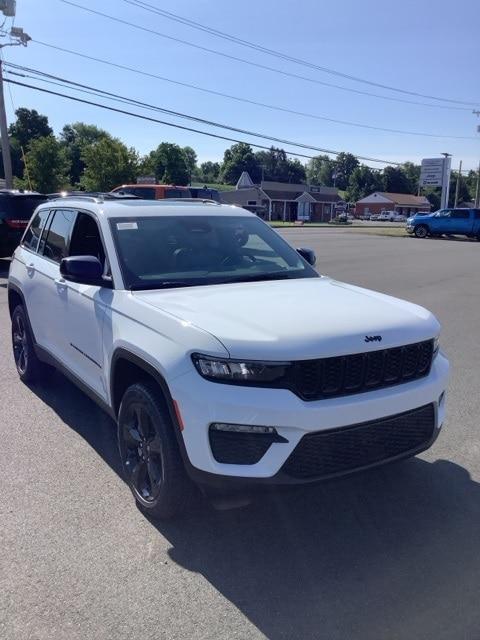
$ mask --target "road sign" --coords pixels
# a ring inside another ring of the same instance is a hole
[[[443,186],[444,177],[445,175],[444,158],[429,158],[427,159],[423,159],[421,165],[421,171],[419,181],[420,187],[433,186]]]

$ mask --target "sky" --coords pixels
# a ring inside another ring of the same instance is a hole
[[[200,24],[323,67],[374,82],[422,94],[470,103],[464,104],[436,101],[399,93],[330,74],[248,48],[135,7],[124,0],[71,0],[78,4],[114,16],[131,24],[121,24],[57,0],[18,0],[15,26],[22,27],[33,39],[27,46],[2,49],[6,60],[155,105],[248,130],[313,146],[396,162],[415,161],[449,151],[454,169],[462,159],[464,169],[476,168],[480,159],[480,118],[471,112],[480,108],[479,38],[480,4],[477,0],[401,0],[338,0],[329,3],[324,0],[244,0],[240,2],[208,0],[144,0],[153,5]],[[164,140],[194,147],[200,161],[222,159],[224,150],[232,143],[111,112],[11,85],[11,98],[6,88],[7,118],[12,122],[14,109],[24,105],[46,115],[56,134],[67,123],[82,121],[104,128],[144,155]],[[378,131],[270,109],[121,70],[46,47],[39,42],[62,47],[214,91],[287,109],[377,127],[434,135],[424,136]],[[315,80],[311,81],[286,76],[214,54],[131,27],[132,23],[174,38]],[[233,134],[207,125],[189,124],[197,128],[268,146],[273,143],[244,134]],[[189,126],[187,121],[137,108],[136,112]],[[315,156],[319,152],[278,144],[288,150]],[[319,83],[378,94],[384,98],[363,95]],[[16,79],[62,92],[65,90],[27,79]],[[471,139],[451,139],[437,136],[464,136]],[[367,162],[371,166],[381,168],[382,164]]]

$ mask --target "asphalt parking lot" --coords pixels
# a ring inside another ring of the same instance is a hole
[[[479,364],[480,360],[480,242],[380,237],[345,231],[300,228],[281,231],[294,246],[310,246],[317,251],[319,272],[405,298],[430,308],[443,324],[442,343],[453,369],[448,398],[448,421],[433,448],[415,459],[356,476],[291,493],[271,493],[243,510],[215,511],[200,503],[193,514],[177,522],[152,524],[136,508],[130,492],[120,477],[113,423],[57,372],[41,386],[30,389],[18,382],[11,359],[5,261],[0,261],[0,460],[0,639],[5,640],[65,640],[254,639],[477,640],[480,636],[480,424]]]

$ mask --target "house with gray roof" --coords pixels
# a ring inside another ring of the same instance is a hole
[[[222,203],[237,205],[248,209],[269,220],[327,222],[335,215],[335,207],[344,204],[336,188],[313,185],[284,183],[271,181],[262,181],[257,185],[253,184],[248,173],[244,172],[237,183],[235,190],[220,192]]]

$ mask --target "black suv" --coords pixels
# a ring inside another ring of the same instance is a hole
[[[19,243],[21,238],[36,207],[47,200],[47,196],[36,192],[0,189],[0,257],[10,257]]]

